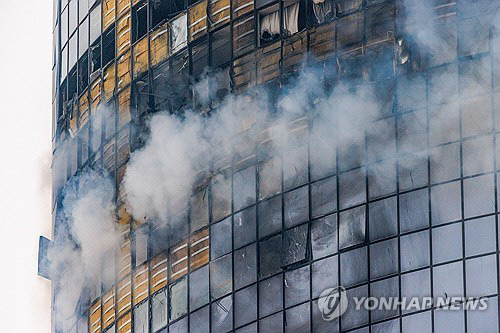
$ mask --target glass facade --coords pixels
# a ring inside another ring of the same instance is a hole
[[[123,232],[117,254],[110,254],[91,296],[80,304],[75,325],[67,332],[132,332],[136,333],[183,332],[498,332],[499,239],[499,161],[497,125],[500,131],[500,48],[491,22],[498,5],[493,1],[435,1],[436,16],[431,18],[441,35],[439,46],[424,54],[409,36],[422,22],[407,23],[401,1],[365,0],[286,1],[252,0],[115,0],[54,1],[54,113],[53,214],[56,218],[61,207],[61,192],[68,180],[87,166],[105,168],[116,184],[119,226]],[[255,85],[264,85],[279,96],[281,87],[300,78],[299,68],[304,60],[319,69],[326,88],[343,81],[373,87],[384,108],[383,116],[348,147],[336,144],[335,130],[322,139],[308,134],[317,120],[308,114],[288,125],[293,144],[286,153],[268,157],[266,139],[231,161],[195,190],[185,211],[172,213],[169,226],[134,221],[126,211],[121,185],[131,151],[140,147],[144,120],[157,111],[176,113],[189,108],[203,113],[216,109],[225,95],[246,93]],[[322,290],[342,285],[350,296],[434,297],[448,295],[487,297],[489,308],[485,312],[447,311],[431,308],[418,311],[389,310],[357,311],[351,303],[343,316],[333,321],[324,321],[317,303]],[[202,99],[196,86],[200,78],[215,72],[216,92]],[[331,140],[327,151],[318,144],[324,139]]]

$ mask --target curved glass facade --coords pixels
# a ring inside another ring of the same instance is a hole
[[[123,232],[117,254],[109,254],[93,289],[78,308],[74,325],[67,329],[56,327],[55,332],[152,332],[287,332],[498,332],[499,212],[497,127],[500,117],[500,49],[491,18],[498,8],[494,1],[434,1],[432,20],[440,32],[439,44],[430,54],[420,51],[410,32],[426,22],[407,22],[401,1],[365,0],[312,1],[220,0],[148,0],[65,0],[55,1],[54,42],[53,220],[61,209],[61,193],[67,181],[86,166],[104,168],[116,183],[119,225]],[[121,185],[131,151],[140,147],[144,121],[155,111],[177,112],[187,107],[203,113],[216,109],[227,93],[241,94],[260,84],[279,94],[281,87],[296,79],[304,60],[320,69],[326,87],[344,81],[372,87],[384,109],[383,116],[350,146],[337,145],[336,132],[328,134],[328,153],[308,134],[316,119],[309,114],[290,123],[288,129],[294,143],[285,154],[267,155],[268,138],[264,132],[258,144],[231,161],[222,161],[218,173],[199,184],[185,210],[171,214],[170,226],[134,221],[126,211]],[[355,310],[352,302],[340,318],[325,322],[317,304],[322,290],[341,285],[349,296],[436,297],[446,295],[487,298],[488,311],[447,311],[431,308],[416,310]],[[211,72],[217,72],[213,84],[218,88],[207,100],[198,96],[197,82]],[[442,114],[457,115],[443,121]]]

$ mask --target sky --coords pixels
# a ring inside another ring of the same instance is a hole
[[[2,307],[0,314],[0,331],[7,333],[50,333],[50,282],[37,276],[37,256],[39,235],[51,236],[50,203],[51,100],[52,0],[38,0],[16,1],[0,0],[1,7],[0,14],[0,167],[0,261],[2,265],[0,277],[0,303]]]

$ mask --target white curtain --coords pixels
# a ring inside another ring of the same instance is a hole
[[[172,21],[172,53],[174,53],[181,49],[187,45],[187,15],[185,14]]]
[[[264,37],[264,33],[267,32],[269,35],[273,36],[280,33],[280,20],[279,11],[275,11],[275,12],[269,14],[261,17],[260,26],[261,30],[260,31],[261,37]]]
[[[299,2],[297,2],[285,8],[284,13],[284,27],[285,29],[290,35],[298,32],[298,28],[299,8]]]
[[[318,23],[321,24],[332,18],[333,10],[333,6],[331,1],[329,0],[313,0],[313,11]]]

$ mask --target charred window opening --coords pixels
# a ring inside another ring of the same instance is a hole
[[[280,22],[280,16],[279,5],[276,4],[259,11],[259,31],[261,44],[271,42],[278,39],[280,36],[281,29]],[[292,35],[302,30],[306,27],[306,20],[305,7],[302,2],[297,2],[291,3],[285,2],[283,12],[283,32],[285,36]]]
[[[322,24],[330,22],[335,16],[335,5],[332,0],[312,0],[311,5],[312,6],[311,11],[313,13],[312,20],[311,24]]]
[[[184,0],[170,0],[172,1],[164,0],[152,0],[150,2],[152,22],[152,27],[155,27],[160,24],[167,19],[172,17],[176,15],[187,8]]]
[[[363,4],[363,0],[339,0],[336,5],[337,12],[338,16],[342,16],[347,15],[353,12],[360,10]]]
[[[84,90],[88,87],[89,81],[89,76],[88,59],[88,55],[86,52],[82,57],[79,62],[78,68],[78,72],[79,92],[83,91]]]
[[[169,92],[168,88],[171,77],[169,62],[166,63],[153,71],[153,95],[154,103],[153,103],[155,111],[162,111],[169,110]]]
[[[195,82],[204,78],[200,78],[205,71],[206,74],[206,70],[208,65],[208,44],[206,40],[195,45],[191,49],[192,65],[192,76]]]
[[[103,35],[103,43],[102,62],[104,66],[111,62],[115,57],[115,29],[114,27],[111,29]]]
[[[424,67],[424,57],[422,52],[419,48],[417,43],[409,36],[404,36],[397,39],[396,44],[396,63],[400,72],[406,73],[407,72],[413,72],[422,70]]]
[[[149,92],[149,86],[148,81],[149,83],[148,77],[139,80],[134,83],[132,93],[133,94],[132,105],[135,110],[137,110],[137,114],[140,115],[144,114],[148,112],[150,108],[149,106],[151,94]]]
[[[231,56],[231,47],[230,26],[215,32],[211,35],[211,66],[216,68],[225,65],[230,62]]]
[[[68,100],[72,100],[77,93],[77,70],[75,67],[70,73],[68,76]]]
[[[136,6],[132,9],[133,13],[132,18],[132,24],[133,28],[132,37],[132,44],[146,35],[148,27],[147,22],[147,3],[143,3]]]
[[[97,72],[101,67],[101,43],[99,40],[97,43],[90,47],[89,51],[90,55],[90,71],[91,75]]]
[[[172,74],[171,89],[173,96],[177,96],[172,101],[172,111],[175,113],[180,112],[188,103],[190,97],[189,82],[189,61],[188,54],[187,50],[172,60]]]

